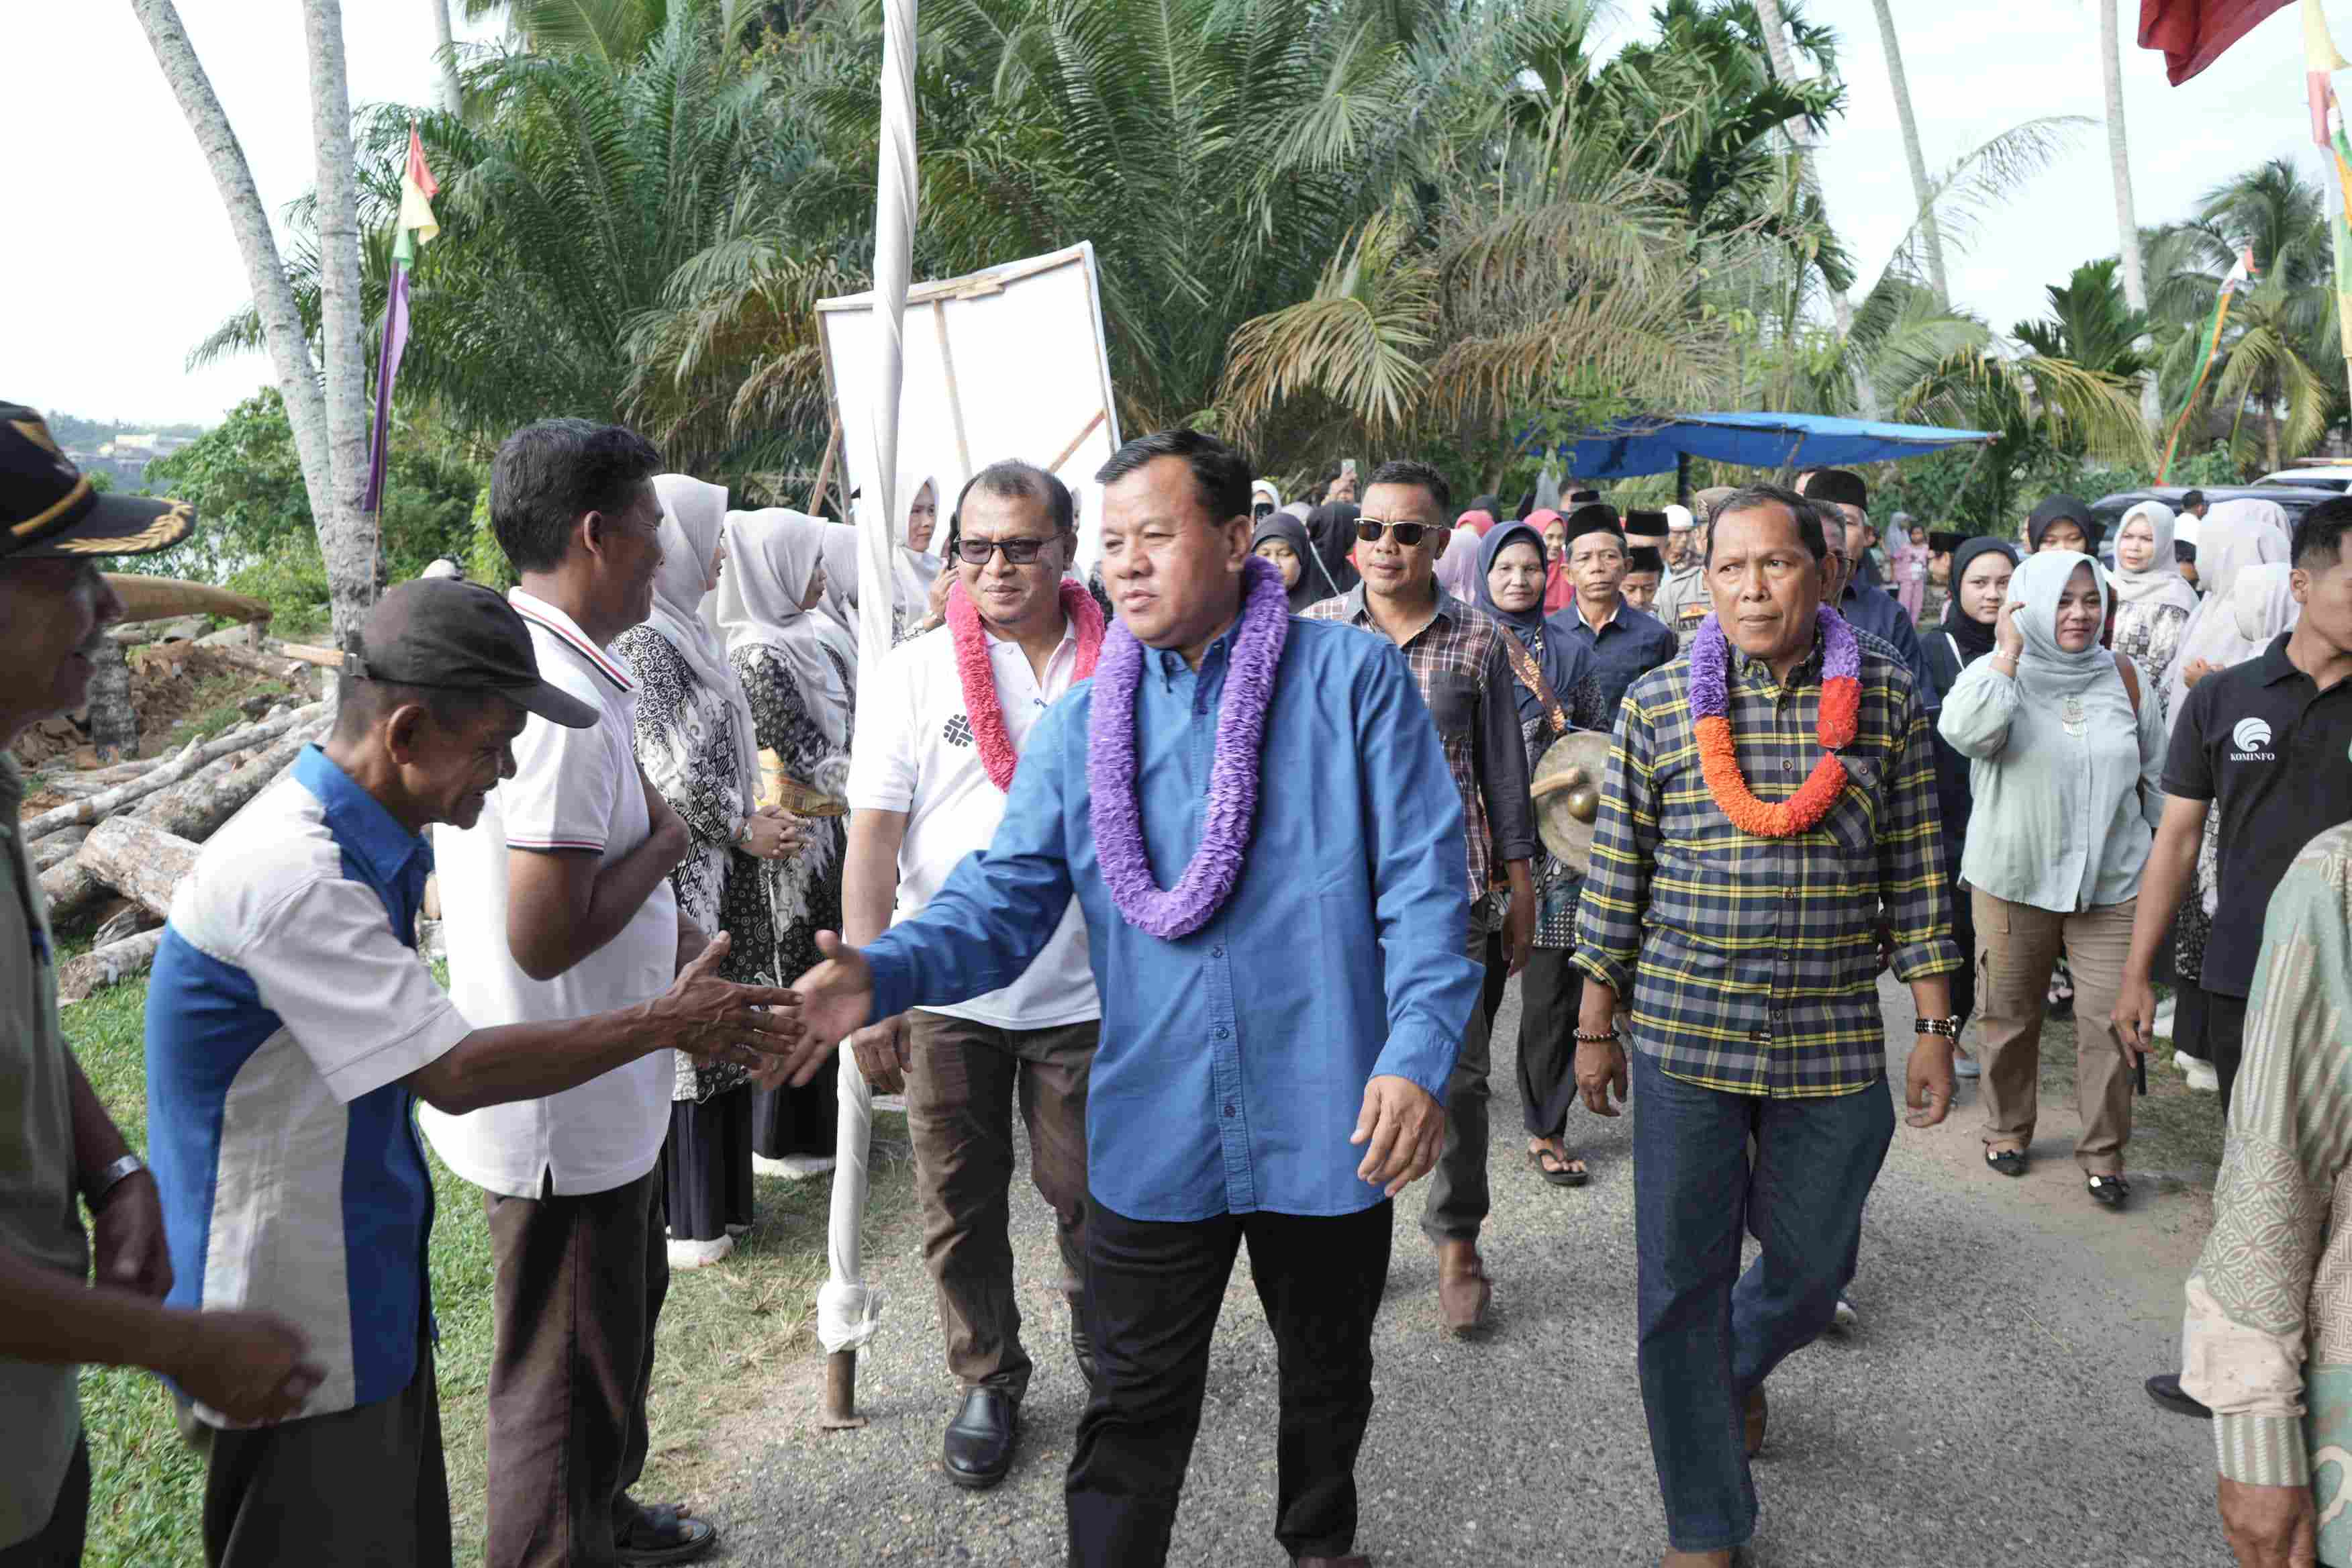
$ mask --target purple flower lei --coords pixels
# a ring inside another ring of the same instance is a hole
[[[1729,644],[1716,615],[1710,612],[1702,622],[1690,651],[1689,699],[1693,720],[1728,715],[1727,672]],[[1817,609],[1816,628],[1824,648],[1822,679],[1858,679],[1860,667],[1858,641],[1846,619],[1824,605]]]
[[[1143,843],[1137,781],[1135,702],[1142,673],[1143,646],[1123,622],[1113,626],[1104,638],[1092,686],[1088,751],[1091,824],[1101,875],[1128,923],[1163,941],[1189,935],[1209,921],[1232,895],[1254,823],[1262,742],[1276,667],[1286,641],[1289,611],[1278,568],[1254,556],[1244,565],[1244,597],[1221,710],[1202,840],[1175,888],[1164,891],[1157,886]]]

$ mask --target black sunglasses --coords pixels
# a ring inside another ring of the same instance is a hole
[[[1406,547],[1418,546],[1430,531],[1431,525],[1411,521],[1384,522],[1380,520],[1362,518],[1356,522],[1355,529],[1358,539],[1366,543],[1380,540],[1384,531],[1392,535],[1398,543]]]
[[[1001,541],[960,539],[956,546],[956,552],[960,560],[968,564],[986,565],[1000,548],[1009,563],[1017,565],[1033,564],[1038,560],[1041,551],[1054,541],[1031,539]]]

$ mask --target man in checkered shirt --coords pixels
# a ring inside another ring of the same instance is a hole
[[[1508,655],[1509,631],[1487,614],[1452,596],[1435,580],[1435,565],[1451,535],[1450,495],[1444,475],[1424,463],[1399,460],[1381,465],[1364,489],[1354,558],[1363,580],[1350,594],[1315,604],[1303,613],[1310,618],[1339,621],[1391,639],[1402,652],[1435,723],[1465,810],[1471,916],[1467,952],[1486,966],[1481,1005],[1474,1010],[1448,1089],[1446,1142],[1425,1203],[1422,1228],[1438,1250],[1441,1319],[1449,1333],[1470,1336],[1484,1329],[1492,1289],[1475,1243],[1488,1209],[1490,1025],[1505,984],[1528,961],[1537,910],[1531,868],[1537,847],[1528,772]],[[1489,894],[1504,887],[1509,892],[1508,913],[1497,925]]]
[[[1629,996],[1638,1109],[1634,1131],[1640,1375],[1668,1524],[1670,1568],[1727,1565],[1753,1532],[1758,1508],[1747,1460],[1763,1442],[1766,1376],[1825,1329],[1854,1267],[1864,1205],[1894,1134],[1876,986],[1883,931],[1920,1015],[1906,1086],[1914,1127],[1941,1122],[1954,1092],[1948,976],[1962,961],[1949,939],[1927,726],[1908,669],[1883,642],[1859,637],[1857,734],[1838,754],[1847,777],[1824,816],[1800,835],[1759,837],[1733,826],[1701,772],[1690,673],[1709,633],[1688,654],[1641,679],[1628,692],[1614,737],[1580,911],[1577,966],[1585,973],[1576,1075],[1589,1108],[1611,1116],[1628,1092],[1628,1061],[1612,1019]],[[1715,513],[1706,579],[1725,637],[1726,710],[1746,788],[1768,805],[1793,795],[1818,762],[1823,653],[1815,620],[1823,592],[1824,521],[1813,503],[1777,487],[1756,486],[1726,498]],[[1739,1275],[1742,1228],[1762,1241],[1757,1263]]]

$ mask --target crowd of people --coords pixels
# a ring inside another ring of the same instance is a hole
[[[440,574],[386,592],[345,649],[331,732],[206,846],[173,900],[147,999],[148,1155],[131,1151],[62,1042],[51,935],[22,844],[0,856],[8,1022],[0,1054],[0,1389],[16,1462],[0,1484],[0,1568],[79,1563],[91,1489],[75,1364],[143,1365],[168,1379],[205,1453],[207,1562],[447,1564],[452,1553],[425,1261],[434,1214],[422,1139],[482,1194],[494,1258],[486,1538],[493,1566],[683,1563],[712,1548],[718,1527],[681,1504],[640,1501],[656,1325],[672,1270],[718,1262],[753,1219],[754,1172],[825,1168],[838,1047],[877,1092],[903,1093],[948,1376],[940,1472],[976,1490],[1011,1471],[1031,1380],[1009,1231],[1019,1135],[1055,1226],[1072,1369],[1088,1391],[1066,1480],[1070,1562],[1123,1568],[1167,1560],[1228,1277],[1244,1246],[1279,1354],[1276,1540],[1300,1564],[1358,1566],[1356,1462],[1373,1404],[1371,1331],[1388,1289],[1395,1199],[1419,1179],[1442,1331],[1475,1342],[1490,1325],[1492,1030],[1513,975],[1528,1175],[1563,1190],[1590,1182],[1570,1119],[1633,1110],[1639,1375],[1673,1565],[1728,1564],[1754,1533],[1773,1369],[1850,1313],[1864,1206],[1896,1131],[1878,977],[1890,967],[1916,1009],[1899,1096],[1913,1128],[1943,1122],[1961,1076],[1979,1077],[1985,1166],[2014,1177],[2035,1157],[2044,1019],[2071,998],[2086,1200],[2124,1210],[2133,1103],[2165,986],[2179,1056],[2210,1068],[2231,1133],[2212,1241],[2189,1286],[2183,1368],[2149,1391],[2216,1424],[2223,1529],[2249,1564],[2341,1531],[2311,1455],[2352,1436],[2344,1107],[2352,1055],[2352,498],[2315,506],[2293,531],[2262,501],[2131,508],[2105,563],[2099,520],[2073,496],[2042,500],[2014,540],[1874,524],[1863,477],[1837,468],[1622,510],[1591,489],[1509,510],[1416,459],[1337,465],[1293,502],[1217,438],[1176,429],[1128,441],[1101,471],[1100,567],[1077,579],[1078,510],[1061,478],[1019,459],[990,463],[952,496],[911,475],[889,584],[898,646],[860,664],[854,530],[782,509],[741,510],[624,428],[549,419],[514,433],[493,466],[490,523],[520,581],[507,595]],[[95,493],[23,408],[0,418],[0,732],[77,705],[117,603],[94,563],[177,543],[195,524],[184,504]],[[1548,752],[1581,733],[1604,748],[1586,859],[1538,833]],[[415,952],[427,872],[446,913],[446,993]]]

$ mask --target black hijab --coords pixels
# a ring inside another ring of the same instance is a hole
[[[1323,597],[1337,596],[1349,593],[1360,580],[1360,575],[1348,558],[1356,542],[1355,527],[1360,509],[1353,502],[1324,502],[1309,511],[1306,526],[1315,546],[1315,563],[1321,569]]]
[[[2095,557],[2099,552],[2103,530],[2084,501],[2073,495],[2062,492],[2048,497],[2034,508],[2028,520],[2027,531],[2030,549],[2039,552],[2042,536],[2052,523],[2062,519],[2075,521],[2085,540],[2085,552]]]
[[[2017,551],[2010,542],[1985,535],[1967,540],[1953,552],[1948,584],[1948,598],[1941,626],[1958,646],[1961,668],[1992,651],[1997,638],[1997,626],[1980,623],[1966,614],[1961,605],[1960,585],[1967,569],[1974,559],[1990,552],[2006,555],[2014,566],[2018,561]]]
[[[1324,583],[1318,558],[1305,525],[1294,517],[1278,510],[1257,522],[1251,542],[1252,551],[1269,539],[1278,540],[1287,544],[1298,560],[1299,573],[1298,582],[1287,593],[1289,610],[1295,615],[1329,595],[1324,591]]]
[[[1543,647],[1537,664],[1566,714],[1576,711],[1575,686],[1588,675],[1590,656],[1582,644],[1558,628],[1546,632],[1546,616],[1540,595],[1535,606],[1520,612],[1503,609],[1494,598],[1487,579],[1503,548],[1517,541],[1532,544],[1541,565],[1547,553],[1541,533],[1526,522],[1496,523],[1481,541],[1475,589],[1477,607],[1504,623],[1526,645],[1531,637],[1540,637]],[[1522,725],[1541,710],[1539,697],[1517,678],[1515,669],[1513,684]]]

